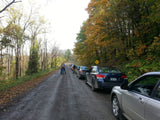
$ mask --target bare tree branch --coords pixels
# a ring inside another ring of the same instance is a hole
[[[14,3],[20,2],[22,1],[18,1],[12,0],[12,2],[11,2],[7,5],[1,10],[0,9],[0,13],[2,13],[4,11],[10,6]]]

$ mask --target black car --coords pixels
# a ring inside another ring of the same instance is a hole
[[[90,70],[87,72],[86,73],[86,84],[87,84],[91,86],[93,91],[100,88],[104,88],[111,89],[115,86],[120,86],[123,82],[126,78],[127,80],[127,76],[118,69],[119,68],[113,67],[108,67],[110,66],[104,67],[92,66]]]
[[[80,66],[77,70],[76,73],[77,71],[77,76],[79,79],[84,78],[85,78],[86,74],[86,71],[88,71],[88,67],[84,66]]]
[[[81,67],[77,65],[75,69],[75,73],[78,74],[78,72],[80,68]]]

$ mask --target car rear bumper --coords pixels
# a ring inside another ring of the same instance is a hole
[[[121,82],[98,82],[98,88],[104,88],[111,89],[115,86],[119,86],[123,83]]]
[[[81,77],[85,78],[87,76],[84,74],[80,74]]]

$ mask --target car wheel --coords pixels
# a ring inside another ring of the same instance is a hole
[[[125,119],[122,114],[122,112],[120,108],[118,99],[116,95],[114,95],[112,101],[112,110],[113,114],[117,119],[121,120],[125,120]]]
[[[91,87],[92,91],[96,91],[95,84],[95,82],[92,78],[92,86]]]
[[[79,77],[77,72],[77,75],[76,75],[78,79]]]
[[[78,73],[78,78],[81,79],[81,75],[79,74]]]
[[[85,78],[85,84],[87,84],[88,80],[87,79],[87,75]]]

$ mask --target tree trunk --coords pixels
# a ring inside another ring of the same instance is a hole
[[[20,56],[16,55],[16,79],[18,79],[19,69],[19,57]]]
[[[56,61],[57,62],[56,60],[56,55],[55,58],[55,68],[57,67],[56,63],[57,65]]]

